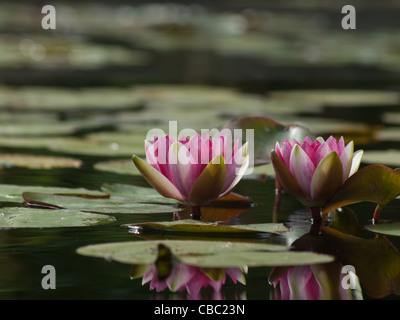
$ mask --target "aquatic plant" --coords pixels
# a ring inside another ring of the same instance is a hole
[[[209,135],[196,134],[190,138],[181,136],[176,142],[169,134],[155,138],[152,143],[147,141],[145,146],[147,162],[135,155],[133,157],[134,164],[146,180],[164,197],[178,200],[185,204],[190,205],[194,216],[199,215],[199,207],[208,203],[231,192],[243,175],[249,164],[249,156],[247,152],[247,144],[240,146],[238,140],[230,150],[227,135],[220,134],[216,140]]]

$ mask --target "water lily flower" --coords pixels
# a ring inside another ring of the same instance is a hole
[[[290,141],[286,140],[282,143],[282,148],[278,142],[275,148],[271,153],[271,159],[276,175],[276,179],[283,189],[297,197],[302,204],[311,209],[312,217],[317,220],[321,219],[320,214],[320,208],[324,206],[348,178],[358,170],[363,152],[361,149],[354,153],[354,143],[352,141],[345,145],[343,137],[338,140],[331,136],[326,141],[320,137],[313,141],[308,136],[300,143],[294,139]]]
[[[227,135],[220,134],[216,140],[208,135],[195,134],[192,138],[180,137],[176,142],[169,134],[154,138],[153,143],[145,141],[145,147],[147,162],[134,155],[133,162],[145,179],[164,197],[176,199],[192,207],[199,207],[230,193],[248,168],[249,162],[249,156],[247,152],[247,143],[240,147],[237,140],[233,148],[229,148]]]

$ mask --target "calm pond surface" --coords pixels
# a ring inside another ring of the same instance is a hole
[[[332,135],[355,141],[355,150],[364,149],[362,166],[377,163],[394,168],[400,167],[400,83],[399,6],[395,2],[373,7],[366,3],[357,7],[358,32],[346,33],[340,26],[340,6],[313,7],[313,1],[303,8],[286,1],[279,5],[258,2],[224,1],[217,7],[204,2],[191,5],[136,3],[70,5],[66,2],[53,2],[57,12],[57,30],[42,30],[40,23],[43,16],[39,6],[5,1],[0,4],[0,212],[2,220],[0,234],[0,299],[126,299],[139,300],[196,299],[228,299],[271,300],[280,298],[271,276],[286,273],[283,268],[264,266],[249,267],[245,275],[245,284],[233,281],[229,275],[219,291],[207,286],[197,294],[151,289],[149,282],[142,284],[142,277],[132,278],[133,265],[79,254],[77,249],[87,245],[148,239],[195,239],[187,234],[163,233],[135,234],[123,225],[145,222],[174,221],[173,211],[124,212],[122,204],[101,212],[116,219],[103,224],[66,227],[53,225],[34,228],[24,225],[5,225],[9,208],[24,208],[23,192],[59,193],[56,188],[72,193],[78,188],[98,192],[105,183],[149,187],[130,161],[133,154],[143,157],[146,134],[152,127],[168,131],[169,121],[177,121],[179,129],[221,128],[236,117],[257,115],[269,117],[283,124],[299,124],[324,137]],[[327,279],[339,279],[343,265],[353,265],[360,285],[353,293],[353,299],[398,299],[400,292],[400,237],[377,235],[362,227],[370,224],[375,207],[372,203],[353,204],[335,215],[331,212],[325,222],[340,233],[305,238],[311,227],[309,212],[292,196],[284,193],[278,215],[274,214],[275,182],[271,165],[263,165],[236,185],[235,193],[249,198],[254,205],[224,222],[228,225],[267,223],[283,223],[290,231],[279,235],[235,236],[209,236],[207,240],[228,240],[290,245],[295,241],[302,250],[312,249],[335,256],[339,264],[315,270],[328,292],[326,298],[349,299]],[[381,223],[400,222],[400,199],[395,199],[382,209]],[[56,289],[42,289],[42,267],[52,265],[56,271]],[[309,269],[299,269],[292,285],[310,275]],[[301,295],[307,290],[301,289],[296,298],[322,298]],[[379,13],[387,18],[373,19]]]

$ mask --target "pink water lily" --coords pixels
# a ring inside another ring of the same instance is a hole
[[[204,205],[231,192],[248,168],[249,162],[249,156],[247,152],[247,144],[239,147],[238,140],[233,147],[229,149],[229,142],[227,136],[221,134],[216,140],[208,135],[197,134],[190,138],[180,137],[176,142],[169,134],[159,137],[155,137],[152,144],[146,140],[145,145],[147,162],[134,155],[133,162],[146,180],[164,197],[176,199],[193,207]]]
[[[320,137],[313,141],[308,136],[300,143],[294,139],[290,141],[286,140],[282,143],[282,148],[278,142],[271,154],[271,160],[275,170],[277,182],[281,185],[283,189],[297,197],[306,207],[315,208],[320,208],[327,203],[346,180],[354,173],[358,170],[363,152],[362,149],[354,153],[354,144],[352,140],[346,146],[343,137],[338,140],[331,136],[326,141]],[[312,218],[319,218],[316,216]]]

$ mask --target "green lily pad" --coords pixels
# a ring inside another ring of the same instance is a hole
[[[84,88],[74,89],[58,87],[42,87],[38,86],[32,87],[10,87],[2,86],[0,89],[0,106],[7,106],[11,107],[15,110],[54,111],[64,111],[100,110],[104,110],[115,109],[116,107],[125,109],[135,107],[141,104],[141,100],[138,96],[133,88],[118,88],[112,87],[92,88]]]
[[[313,137],[313,134],[306,128],[295,124],[285,125],[279,123],[267,117],[249,116],[251,117],[244,117],[232,120],[224,128],[232,130],[232,135],[234,138],[234,129],[238,129],[242,130],[242,143],[246,143],[246,129],[254,130],[254,143],[252,147],[252,141],[249,141],[249,147],[248,149],[250,153],[254,150],[254,166],[270,163],[270,153],[275,148],[276,142],[282,143],[285,139],[289,140],[293,138],[302,141],[307,136]]]
[[[60,194],[83,194],[97,196],[104,196],[104,192],[96,190],[89,190],[85,188],[72,188],[54,187],[32,186],[15,185],[5,184],[0,184],[0,201],[22,203],[24,200],[21,194],[28,191],[33,192],[47,193]]]
[[[138,169],[133,164],[131,159],[128,160],[124,159],[120,159],[122,160],[117,160],[103,161],[95,163],[93,167],[97,170],[102,171],[110,172],[120,174],[136,175],[140,176],[140,173]]]
[[[156,190],[152,188],[123,184],[109,184],[105,183],[101,186],[101,190],[106,193],[111,194],[112,197],[119,197],[128,198],[133,201],[140,202],[156,203],[160,203],[167,204],[165,203],[177,204],[178,200],[166,198],[160,195]],[[131,166],[136,167],[132,163],[130,160]]]
[[[380,164],[388,166],[399,167],[400,165],[400,151],[391,149],[387,150],[376,150],[378,151],[368,150],[364,151],[362,161],[363,162],[370,164]]]
[[[136,241],[91,245],[78,248],[77,253],[88,256],[102,258],[128,264],[145,264],[154,263],[157,257],[157,249],[159,244],[165,245],[180,261],[184,263],[201,267],[240,267],[244,265],[251,266],[271,266],[294,265],[310,264],[331,262],[334,258],[332,256],[307,252],[299,252],[289,251],[286,246],[257,243],[248,243],[240,242],[187,240],[183,241],[175,240],[153,241]]]
[[[90,226],[111,223],[117,220],[113,217],[100,214],[89,213],[72,210],[62,210],[40,209],[17,207],[9,207],[5,208],[0,208],[0,228],[44,228],[67,227],[71,227]]]
[[[210,234],[215,233],[217,234],[222,233],[238,234],[243,233],[262,233],[277,234],[289,231],[289,229],[282,224],[278,223],[266,223],[242,225],[225,225],[217,223],[209,223],[188,219],[184,219],[186,220],[162,222],[147,222],[127,225],[128,228],[138,230],[164,232],[197,233],[206,233]]]
[[[176,212],[182,210],[175,205],[144,203],[135,203],[132,199],[128,198],[105,196],[91,196],[75,194],[67,194],[59,195],[47,193],[31,192],[24,192],[22,196],[28,205],[35,206],[53,208],[58,208],[78,210],[85,212],[104,213],[115,214],[113,213],[136,214],[159,213],[170,212]]]
[[[80,168],[83,162],[81,160],[72,158],[60,157],[46,156],[27,154],[14,154],[0,153],[0,167],[8,167],[13,166],[30,168],[39,169],[64,168]]]
[[[49,150],[71,154],[103,156],[108,156],[119,157],[123,156],[130,157],[134,153],[141,155],[144,154],[144,140],[138,141],[133,139],[130,144],[126,144],[126,140],[122,141],[110,137],[110,139],[96,139],[95,136],[90,136],[84,139],[78,138],[62,138],[47,140],[46,146]]]
[[[400,237],[400,222],[395,222],[393,223],[381,223],[373,225],[368,225],[364,226],[364,228],[372,232],[385,235],[392,236]]]
[[[363,201],[375,203],[382,207],[397,197],[400,193],[400,170],[396,169],[394,170],[388,167],[381,165],[369,165],[359,170],[348,179],[345,182],[342,186],[329,202],[323,207],[323,213],[326,213],[339,207]]]
[[[276,97],[295,100],[299,102],[305,102],[303,101],[318,103],[324,105],[333,105],[336,107],[347,107],[351,106],[360,107],[373,106],[385,104],[386,105],[397,105],[399,101],[399,95],[396,91],[350,90],[293,90],[289,91],[282,91],[270,92],[271,96],[277,98]]]

